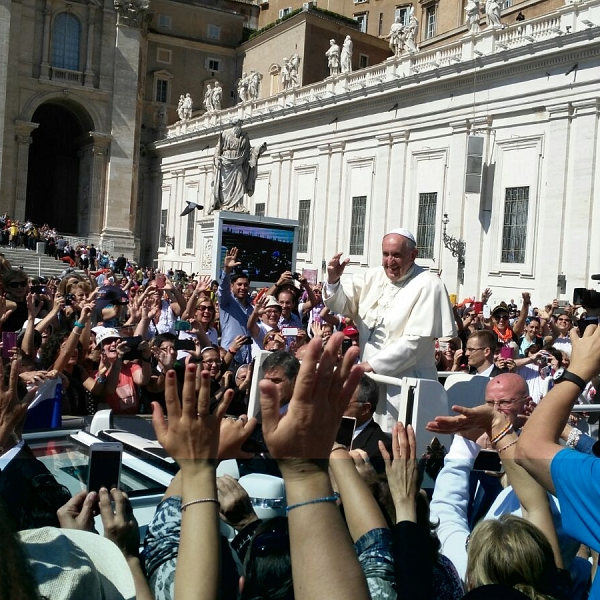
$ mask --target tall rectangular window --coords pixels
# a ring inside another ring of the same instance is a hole
[[[310,223],[310,216],[311,200],[299,200],[298,219],[299,223],[298,230],[298,242],[297,251],[304,253],[308,252],[308,246]]]
[[[350,242],[349,255],[362,255],[364,252],[364,241],[366,214],[367,196],[357,196],[352,198],[352,211],[350,235]]]
[[[381,36],[383,35],[383,31],[384,13],[382,12],[379,13],[378,31],[378,35]]]
[[[195,218],[195,211],[191,211],[193,212],[188,213],[187,217],[186,232],[186,249],[193,249],[194,245]]]
[[[397,6],[395,9],[395,18],[400,18],[400,23],[405,26],[407,26],[409,21],[409,17],[411,5],[407,5],[405,6]]]
[[[364,33],[368,32],[367,31],[367,27],[368,13],[362,13],[358,14],[355,14],[353,18],[357,21],[359,30]]]
[[[426,38],[428,39],[434,37],[436,34],[436,22],[437,20],[436,15],[437,9],[437,5],[434,4],[426,8]]]
[[[369,59],[368,55],[363,54],[359,54],[359,69],[362,69],[367,67],[368,65]]]
[[[158,79],[156,80],[155,101],[157,102],[164,103],[168,103],[168,80]]]
[[[529,186],[519,187],[506,188],[505,193],[505,198],[502,240],[501,262],[506,263],[524,263],[525,261],[528,214],[529,190]]]
[[[162,209],[161,212],[160,226],[159,241],[159,247],[165,247],[166,243],[166,233],[168,213],[168,209]]]
[[[55,17],[52,32],[52,66],[63,69],[79,71],[79,59],[81,26],[79,20],[74,16],[66,12],[62,12]]]
[[[266,204],[267,203],[256,203],[255,206],[255,216],[265,216]]]
[[[418,257],[425,258],[429,259],[433,258],[434,251],[435,231],[437,204],[437,192],[431,193],[419,193],[419,199],[417,233],[417,241]]]

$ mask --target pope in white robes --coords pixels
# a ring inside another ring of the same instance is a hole
[[[406,230],[398,229],[384,236],[382,246],[382,266],[370,269],[364,273],[339,281],[348,260],[340,262],[341,253],[336,254],[328,264],[328,281],[324,290],[325,304],[329,309],[352,319],[358,328],[362,364],[366,371],[394,377],[413,377],[437,380],[437,373],[434,356],[434,342],[436,338],[456,335],[455,320],[446,288],[438,276],[415,264],[417,252],[414,236]]]

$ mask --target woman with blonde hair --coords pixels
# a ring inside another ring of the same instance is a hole
[[[557,570],[551,545],[540,529],[525,519],[508,514],[499,518],[480,521],[473,531],[468,542],[468,562],[465,582],[470,590],[483,586],[496,584],[516,589],[533,600],[550,600],[555,597],[544,593],[556,589]]]

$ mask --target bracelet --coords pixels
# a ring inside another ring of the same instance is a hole
[[[81,330],[79,328],[75,327],[74,327],[72,331],[72,333],[77,334],[75,335],[80,336],[81,334]]]
[[[107,376],[105,375],[101,375],[96,378],[96,383],[101,384],[105,383],[107,380]]]
[[[505,450],[516,444],[518,442],[518,438],[515,440],[514,440],[508,444],[499,449],[497,449],[497,452],[500,453]]]
[[[576,447],[579,442],[582,432],[576,428],[572,428],[569,434],[566,442],[566,446],[573,449],[576,449]]]
[[[77,320],[74,323],[74,327],[78,328],[83,329],[85,328],[85,324],[82,323]]]
[[[212,498],[201,498],[203,499],[198,499],[190,501],[186,503],[181,505],[181,511],[183,512],[190,506],[196,504],[212,502],[213,503],[219,504],[219,500]]]
[[[311,500],[304,502],[302,502],[285,507],[286,514],[292,510],[299,507],[308,505],[321,503],[328,502],[334,502],[334,503],[338,501],[340,497],[339,493],[335,492],[333,496],[324,497]]]
[[[512,423],[508,423],[504,428],[504,429],[491,439],[491,444],[495,444],[505,437],[507,435],[513,431],[513,428]]]

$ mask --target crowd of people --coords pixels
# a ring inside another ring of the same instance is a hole
[[[3,335],[0,387],[0,532],[5,560],[0,562],[0,599],[85,597],[64,590],[74,555],[96,574],[84,586],[86,597],[170,600],[227,598],[452,600],[462,598],[596,599],[600,589],[594,578],[600,546],[598,442],[590,435],[594,420],[573,417],[576,402],[594,403],[600,375],[600,329],[591,324],[583,333],[572,326],[587,308],[551,302],[537,310],[526,292],[519,308],[513,300],[490,306],[491,289],[452,307],[442,280],[418,266],[415,237],[405,229],[393,229],[382,238],[382,265],[350,277],[339,252],[328,261],[326,281],[313,284],[301,275],[285,271],[270,289],[254,290],[236,247],[227,250],[220,279],[131,268],[67,273],[59,279],[33,277],[3,261],[1,268],[0,324]],[[89,415],[109,406],[116,414],[151,414],[158,441],[180,468],[155,512],[139,553],[139,534],[127,495],[117,489],[84,490],[72,498],[35,457],[22,438],[32,398],[46,381],[58,381],[62,415]],[[374,421],[381,390],[369,374],[436,379],[459,371],[489,378],[479,407],[456,407],[427,424],[430,432],[455,436],[436,469],[417,454],[416,430],[398,421],[389,435]],[[244,488],[230,476],[216,477],[217,462],[235,458],[240,472],[281,476],[285,486],[285,516],[261,520]],[[261,351],[260,415],[248,417],[255,360]],[[335,442],[343,415],[355,419],[351,444]],[[93,515],[101,515],[106,541],[94,543]],[[219,533],[222,519],[237,531],[230,542]],[[496,460],[501,470],[476,467],[481,457]],[[431,490],[421,490],[425,475],[433,481]]]

